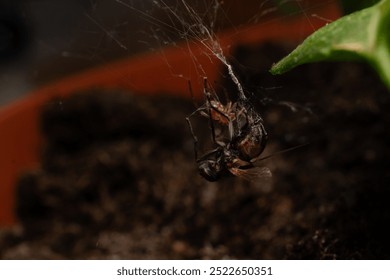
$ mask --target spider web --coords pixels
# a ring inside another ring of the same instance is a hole
[[[310,1],[306,0],[254,0],[243,2],[236,0],[199,0],[195,1],[183,0],[75,0],[66,1],[54,0],[52,1],[26,1],[25,8],[27,17],[34,33],[30,56],[19,72],[19,77],[25,77],[37,87],[70,74],[126,57],[152,51],[161,53],[161,58],[165,59],[172,76],[181,77],[187,80],[191,79],[187,73],[181,72],[166,58],[163,50],[166,46],[179,48],[190,55],[192,67],[196,69],[199,84],[203,84],[203,77],[207,75],[204,65],[192,51],[190,45],[196,44],[202,48],[203,55],[213,62],[218,59],[225,67],[219,72],[223,75],[227,72],[227,76],[234,84],[241,98],[245,97],[246,91],[243,87],[232,64],[233,58],[221,47],[217,34],[228,29],[233,33],[240,34],[240,27],[257,23],[264,24],[278,17],[292,17],[296,15],[305,15],[309,26],[313,20],[319,19],[325,23],[329,21],[321,15],[311,14],[309,8],[329,4],[337,0]],[[15,92],[15,86],[10,84],[10,88]]]
[[[196,71],[199,85],[203,83],[203,77],[207,77],[207,72],[191,46],[196,45],[201,48],[204,56],[208,57],[210,62],[219,61],[225,68],[220,70],[222,76],[227,72],[228,77],[233,83],[237,90],[238,97],[246,100],[247,94],[236,73],[231,62],[235,59],[226,54],[218,39],[218,34],[227,29],[233,32],[240,32],[240,26],[271,21],[278,17],[292,17],[296,15],[304,16],[309,26],[313,27],[312,20],[319,19],[325,23],[330,21],[318,15],[308,13],[310,6],[325,5],[335,0],[312,1],[298,0],[271,0],[249,1],[242,5],[240,1],[202,0],[193,1],[183,0],[155,0],[147,1],[125,0],[112,0],[111,4],[120,9],[124,18],[131,18],[138,23],[143,22],[143,28],[136,31],[131,29],[131,22],[120,21],[110,28],[102,20],[97,11],[103,1],[94,1],[94,8],[86,17],[94,27],[98,29],[117,51],[125,54],[134,51],[134,46],[143,46],[139,49],[161,52],[161,56],[169,67],[172,76],[181,77],[187,80],[191,80],[188,74],[178,71],[165,56],[163,49],[168,46],[174,46],[188,53],[191,58],[192,65]],[[104,55],[105,48],[100,41],[98,46],[95,50],[94,57],[99,52]],[[130,33],[138,35],[134,37],[136,42],[129,40]],[[132,30],[126,34],[125,29]],[[137,47],[135,52],[140,51]]]
[[[169,24],[163,24],[168,27],[168,31],[174,32],[189,45],[191,41],[197,43],[204,47],[205,54],[210,57],[215,56],[227,69],[231,79],[237,87],[240,98],[246,99],[243,88],[224,53],[215,32],[218,28],[218,21],[220,13],[223,14],[221,3],[217,0],[207,2],[203,1],[201,8],[192,6],[184,0],[176,1],[174,7],[169,6],[164,0],[157,1],[153,3],[160,9],[166,12],[167,17],[169,20]],[[207,76],[194,55],[192,55],[193,63],[197,65],[200,72],[199,75]],[[115,0],[118,2],[122,2],[122,0]],[[191,52],[190,47],[187,51]]]

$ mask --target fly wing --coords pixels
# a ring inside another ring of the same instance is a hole
[[[244,179],[250,181],[266,180],[270,180],[272,176],[272,174],[269,168],[265,167],[253,167],[248,169],[230,168],[229,170],[232,174],[236,176]]]

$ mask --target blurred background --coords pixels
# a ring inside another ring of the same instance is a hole
[[[0,227],[0,259],[115,258],[130,259],[159,258],[308,259],[389,259],[390,246],[389,233],[382,225],[390,222],[387,199],[390,195],[388,169],[388,148],[390,116],[390,96],[376,75],[365,65],[348,63],[307,65],[276,78],[268,72],[271,64],[287,53],[286,46],[269,42],[260,46],[238,46],[228,59],[245,88],[265,103],[263,114],[271,140],[264,155],[274,155],[289,148],[308,143],[311,144],[260,162],[272,170],[274,177],[272,189],[262,182],[248,182],[232,178],[212,184],[197,176],[193,156],[193,140],[183,119],[195,109],[191,101],[164,96],[143,97],[121,92],[96,92],[51,100],[42,107],[39,101],[22,111],[17,105],[13,114],[5,114],[0,140],[0,184],[0,222],[6,221],[11,228]],[[207,0],[29,0],[20,1],[0,0],[0,113],[3,106],[39,88],[69,75],[141,53],[155,51],[163,58],[162,47],[176,44],[177,40],[194,39],[204,27],[216,32],[232,27],[234,35],[241,35],[238,26],[258,22],[262,24],[275,18],[302,16],[306,27],[315,19],[325,24],[332,20],[315,12],[310,8],[339,3],[339,0],[246,0],[211,1]],[[375,0],[345,0],[344,13],[371,3]],[[203,118],[198,118],[198,130],[199,139],[210,139],[210,131]],[[236,86],[225,82],[222,86],[228,93],[236,91]],[[190,3],[193,12],[185,13],[186,3]],[[306,36],[298,26],[299,41]],[[215,2],[223,6],[213,10]],[[292,33],[290,23],[286,32]],[[223,69],[218,74],[227,76]],[[191,36],[192,29],[199,32]],[[263,25],[268,32],[270,25]]]
[[[161,1],[166,6],[156,5],[157,1],[147,0],[24,0],[17,1],[6,0],[0,0],[0,107],[20,97],[41,85],[78,71],[138,53],[152,50],[173,42],[180,36],[171,29],[176,24],[169,15],[167,6],[179,13],[182,7],[180,1],[174,0]],[[305,1],[282,1],[246,0],[244,6],[241,1],[227,0],[223,2],[223,16],[219,15],[217,25],[213,27],[218,30],[268,19],[276,15],[291,16],[304,13],[306,8],[310,6],[328,5],[337,0]],[[191,1],[191,5],[201,13],[210,8],[210,1]]]
[[[146,33],[139,32],[141,27],[145,27],[145,21],[138,16],[129,16],[129,9],[124,9],[122,4],[112,1],[68,0],[24,0],[20,1],[0,0],[0,82],[1,88],[0,105],[3,105],[17,98],[40,85],[77,71],[126,55],[130,55],[146,47],[138,43]],[[146,10],[151,1],[133,1],[132,6],[137,9]],[[116,37],[120,38],[121,44],[115,43]]]

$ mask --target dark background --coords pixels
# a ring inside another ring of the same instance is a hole
[[[119,1],[111,0],[30,0],[13,1],[9,0],[0,0],[0,106],[1,106],[44,84],[70,74],[76,72],[141,52],[150,51],[177,40],[178,35],[173,33],[171,29],[158,21],[170,23],[167,10],[161,9],[153,5],[152,1],[130,0]],[[223,5],[223,12],[214,29],[229,28],[258,21],[271,19],[277,16],[293,16],[301,13],[305,7],[316,5],[326,5],[337,0],[332,0],[288,2],[281,5],[278,0],[270,1],[259,1],[255,0],[245,1],[245,5],[235,0],[226,0]],[[202,12],[210,1],[190,1],[198,11]],[[166,0],[165,3],[177,12],[181,9],[177,0]]]

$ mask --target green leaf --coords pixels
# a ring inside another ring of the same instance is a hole
[[[300,45],[287,56],[273,66],[270,71],[273,74],[281,74],[292,69],[301,64],[323,61],[341,61],[354,60],[365,61],[371,64],[376,70],[386,85],[390,90],[390,0],[383,0],[376,5],[343,17],[329,24],[318,30],[311,35]]]

